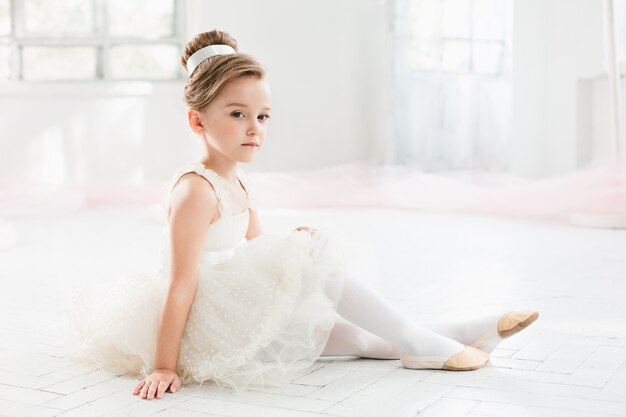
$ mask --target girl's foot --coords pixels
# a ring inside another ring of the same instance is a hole
[[[475,317],[467,317],[463,320],[459,320],[429,323],[428,327],[439,334],[455,340],[462,344],[472,346],[490,354],[504,338],[516,333],[533,322],[535,320],[525,322],[525,318],[532,315],[536,311],[531,311],[525,312],[519,311],[505,314],[497,313],[492,313]],[[499,324],[504,337],[500,336],[498,329]],[[521,319],[515,317],[518,317],[517,313],[523,313]],[[518,323],[521,327],[516,327]]]
[[[493,325],[477,338],[471,345],[471,346],[486,352],[491,352],[502,340],[515,334],[532,324],[539,316],[539,311],[513,311],[505,314],[499,319],[498,323]]]
[[[454,355],[448,357],[444,356],[414,356],[402,353],[400,358],[403,366],[408,369],[433,369],[459,371],[475,370],[484,367],[489,361],[489,354],[470,346],[466,346],[464,350]]]

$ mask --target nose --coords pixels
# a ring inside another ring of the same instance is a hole
[[[248,128],[247,135],[253,137],[260,133],[262,128],[259,121],[255,119]]]

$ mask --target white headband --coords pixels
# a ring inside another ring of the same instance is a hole
[[[237,53],[231,46],[227,45],[219,44],[206,46],[200,49],[194,53],[188,58],[187,63],[188,75],[191,76],[196,67],[202,62],[206,59],[215,55],[232,54]]]

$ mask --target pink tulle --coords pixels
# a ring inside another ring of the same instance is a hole
[[[587,167],[572,173],[539,180],[530,180],[506,174],[482,172],[426,173],[399,166],[370,167],[363,164],[350,164],[317,170],[291,173],[248,172],[247,178],[255,192],[258,208],[375,207],[469,213],[540,219],[558,219],[575,212],[597,213],[615,215],[626,215],[626,170],[624,165],[601,164]],[[66,213],[89,207],[112,205],[129,205],[161,204],[165,195],[166,181],[138,186],[100,183],[56,189],[30,184],[5,184],[0,195],[0,216],[17,217]]]

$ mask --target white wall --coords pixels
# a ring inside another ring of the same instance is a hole
[[[513,76],[512,169],[514,173],[535,178],[573,171],[577,164],[577,123],[576,119],[578,79],[596,76],[604,71],[603,30],[603,0],[515,0],[514,5],[514,30],[513,34],[514,66]]]
[[[584,79],[579,82],[578,113],[578,151],[577,156],[580,166],[600,161],[606,162],[612,160],[615,152],[612,131],[610,101],[608,76],[604,76]],[[626,95],[626,78],[623,71],[621,79],[622,110],[621,115],[621,160],[626,161],[626,149],[624,145],[626,136],[625,128],[626,116],[624,112],[624,99]]]
[[[182,85],[178,83],[155,85],[140,83],[93,84],[61,83],[57,84],[34,83],[0,88],[0,181],[30,181],[61,185],[74,182],[97,181],[118,181],[134,184],[165,178],[171,174],[172,164],[191,157],[192,137],[186,133],[185,109],[181,96]]]
[[[323,0],[315,1],[267,0],[262,2],[246,0],[236,2],[188,0],[188,40],[198,32],[218,28],[230,32],[239,42],[240,50],[258,57],[268,69],[268,76],[272,89],[273,113],[267,145],[247,170],[292,170],[314,168],[360,160],[381,161],[380,147],[389,140],[388,79],[385,16],[385,4],[375,0]],[[183,83],[177,82],[156,84],[144,83],[87,84],[75,83],[0,85],[0,181],[28,179],[56,184],[90,181],[119,181],[129,183],[164,180],[170,176],[174,167],[196,158],[200,151],[199,141],[187,127],[185,106],[182,101]]]

